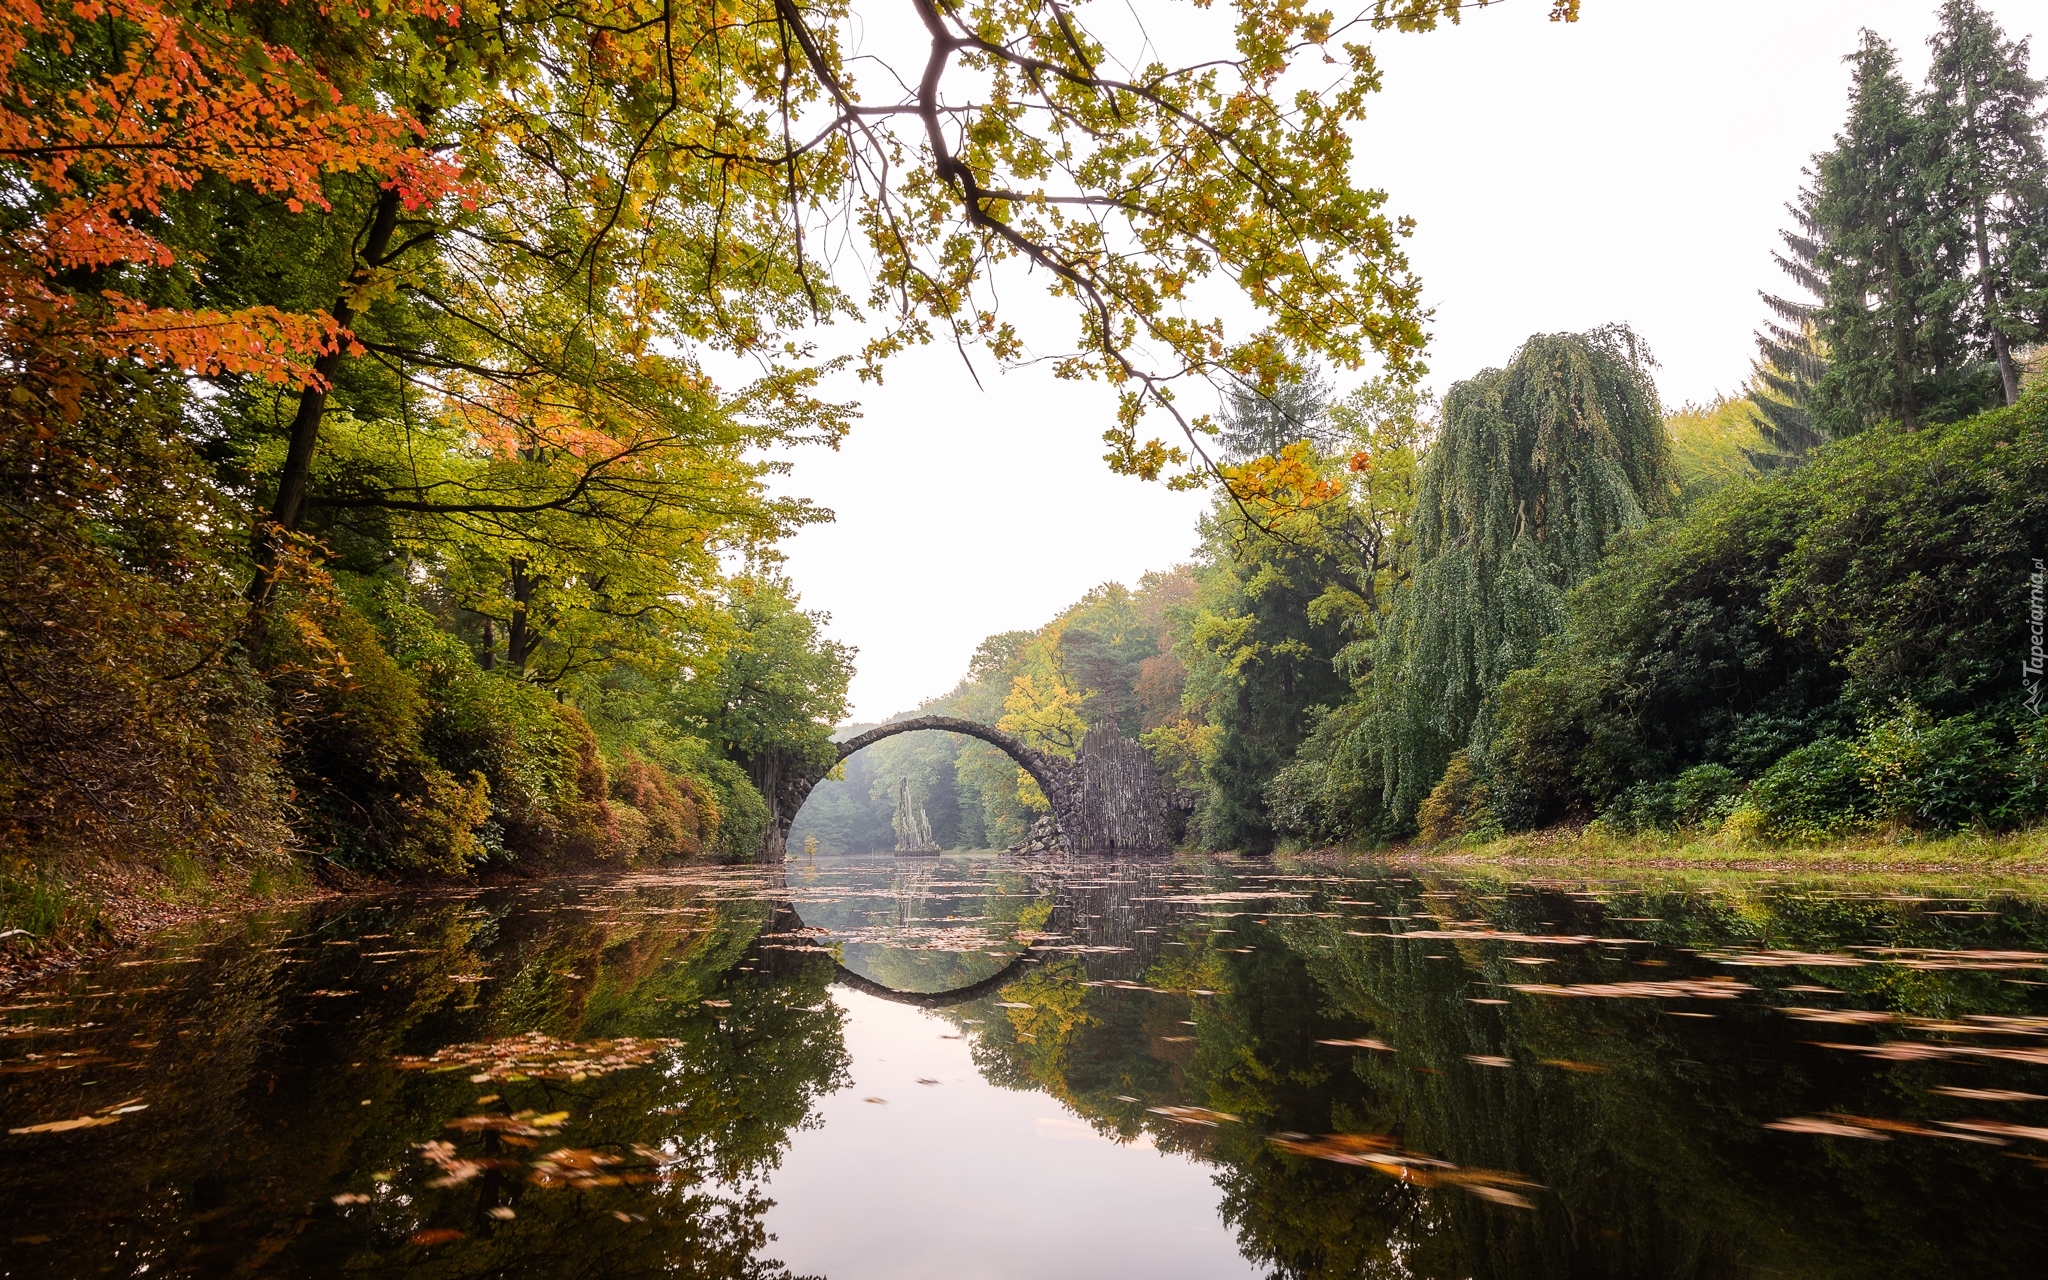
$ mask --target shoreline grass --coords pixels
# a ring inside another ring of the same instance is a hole
[[[1619,836],[1594,824],[1426,846],[1412,844],[1379,851],[1379,856],[1449,867],[1469,867],[1661,870],[1743,871],[1782,874],[1962,874],[2048,880],[2048,828],[2001,835],[1973,832],[1934,836],[1905,832],[1863,831],[1825,842],[1771,842],[1738,838],[1710,829]]]

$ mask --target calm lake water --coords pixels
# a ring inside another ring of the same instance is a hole
[[[361,899],[219,923],[6,996],[0,1037],[0,1275],[21,1276],[1107,1277],[2027,1276],[2048,1271],[2048,908],[2033,894],[1939,880],[1519,879],[1355,862],[1168,861],[1053,865],[951,856],[658,873]]]

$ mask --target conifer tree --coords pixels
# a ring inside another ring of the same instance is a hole
[[[1455,750],[1474,737],[1485,698],[1506,674],[1533,661],[1541,640],[1560,626],[1564,593],[1592,571],[1613,536],[1667,510],[1674,496],[1668,446],[1647,350],[1633,332],[1618,324],[1583,334],[1532,335],[1507,366],[1453,386],[1444,399],[1441,435],[1425,461],[1413,522],[1417,560],[1413,585],[1388,636],[1374,684],[1387,732],[1387,803],[1397,815],[1411,815]]]
[[[2048,310],[2048,186],[2038,106],[2044,85],[2028,73],[2028,44],[2011,41],[1975,0],[1947,0],[1942,9],[1942,28],[1929,41],[1933,56],[1925,98],[1927,181],[1949,240],[1948,256],[1970,269],[1957,274],[1948,291],[1957,306],[1975,312],[1974,329],[1996,363],[2004,404],[2017,402],[2020,380],[2013,350],[2040,337]]]
[[[1219,435],[1227,462],[1245,462],[1264,457],[1278,457],[1287,445],[1306,440],[1321,452],[1330,452],[1336,433],[1329,427],[1327,406],[1332,391],[1319,372],[1312,369],[1300,377],[1281,381],[1268,393],[1241,385],[1232,385],[1224,394]]]
[[[1808,294],[1804,300],[1758,292],[1776,318],[1754,335],[1759,355],[1753,367],[1750,402],[1754,407],[1752,418],[1767,448],[1743,451],[1752,465],[1763,471],[1796,463],[1828,439],[1813,417],[1813,397],[1828,364],[1816,329],[1817,299],[1826,288],[1816,269],[1820,232],[1812,212],[1816,197],[1810,186],[1801,190],[1799,203],[1786,206],[1794,221],[1794,228],[1779,231],[1786,249],[1772,254],[1774,262]]]
[[[1919,161],[1924,151],[1923,124],[1892,47],[1867,30],[1860,48],[1848,58],[1854,69],[1849,116],[1833,150],[1819,157],[1813,219],[1820,234],[1815,267],[1825,284],[1817,319],[1832,360],[1818,387],[1818,420],[1831,435],[1851,434],[1888,419],[1916,429],[1942,390],[1933,384],[1939,371],[1956,369],[1960,334],[1955,318],[1935,310],[1947,299],[1937,258],[1943,244]]]

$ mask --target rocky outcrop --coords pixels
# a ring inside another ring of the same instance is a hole
[[[928,817],[921,804],[916,803],[910,796],[907,777],[899,782],[899,802],[892,823],[897,834],[896,851],[902,853],[939,853],[939,847],[933,836]]]
[[[1065,839],[1056,821],[1050,816],[1038,818],[1031,826],[1024,839],[1008,847],[1008,852],[1026,856],[1040,856],[1064,854],[1068,851]]]

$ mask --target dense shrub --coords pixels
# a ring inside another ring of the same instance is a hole
[[[329,576],[307,564],[281,575],[276,592],[257,621],[254,655],[272,691],[284,745],[283,758],[295,792],[291,810],[302,841],[352,869],[410,871],[461,871],[483,858],[477,832],[489,813],[489,783],[479,771],[460,779],[433,759],[421,737],[428,708],[416,678],[389,655],[374,624],[346,601]]]
[[[1909,699],[1939,724],[1974,715],[1985,725],[2013,718],[2019,696],[2026,582],[2034,548],[2048,532],[2048,396],[2037,390],[2011,408],[1916,433],[1882,429],[1830,446],[1804,467],[1719,493],[1688,514],[1634,537],[1570,597],[1566,624],[1533,665],[1509,676],[1492,700],[1492,729],[1482,757],[1499,819],[1515,828],[1615,807],[1630,790],[1711,762],[1761,784],[1768,773],[1789,829],[1818,830],[1820,792],[1837,785],[1827,746],[1777,766],[1808,744],[1849,741],[1874,710]],[[1988,750],[1979,731],[1959,724],[1941,730],[1945,768],[1938,795],[1915,793],[1907,820],[1936,827],[1984,819],[2010,826],[2022,807],[1986,779]],[[1840,821],[1874,817],[1879,802],[1868,793]],[[2011,750],[2017,732],[2003,729],[2000,750]]]
[[[60,406],[50,383],[17,362],[0,369],[0,854],[63,849],[126,857],[229,856],[278,849],[285,841],[276,750],[266,693],[235,647],[244,614],[235,573],[236,533],[210,518],[213,490],[178,432],[180,424],[165,390],[144,377],[108,375],[75,388],[76,398]]]
[[[1850,741],[1829,736],[1794,749],[1765,771],[1749,790],[1748,805],[1762,815],[1766,833],[1784,839],[1817,840],[1830,838],[1870,822],[1873,816],[1869,793],[1861,773],[1861,760]]]
[[[1667,831],[1679,828],[1720,825],[1738,804],[1745,787],[1739,775],[1724,765],[1711,763],[1696,766],[1668,779],[1633,786],[1616,797],[1600,814],[1603,824],[1622,832]]]
[[[1487,786],[1471,767],[1467,752],[1460,751],[1453,754],[1441,778],[1417,808],[1418,835],[1425,843],[1438,844],[1494,829],[1495,820],[1490,810],[1490,798]]]
[[[703,790],[691,780],[672,775],[660,766],[627,751],[614,772],[611,781],[616,817],[631,857],[654,860],[697,856],[703,849],[704,824],[700,816],[704,806]]]
[[[1268,813],[1275,830],[1290,838],[1315,844],[1347,839],[1382,842],[1398,832],[1383,802],[1383,767],[1374,736],[1370,703],[1357,699],[1319,716],[1292,761],[1277,774],[1264,792]]]

